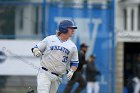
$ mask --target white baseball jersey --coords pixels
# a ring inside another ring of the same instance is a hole
[[[68,68],[68,64],[73,63],[78,63],[78,53],[76,45],[69,39],[66,41],[61,41],[57,35],[50,35],[52,36],[48,36],[43,40],[38,43],[37,46],[39,49],[43,54],[41,58],[41,66],[46,68],[51,71],[61,75],[65,73]]]

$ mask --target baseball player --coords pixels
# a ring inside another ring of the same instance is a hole
[[[38,93],[56,93],[58,88],[60,84],[62,75],[64,75],[67,71],[68,69],[67,77],[69,81],[72,77],[78,66],[79,61],[78,60],[78,53],[76,45],[69,39],[74,33],[74,29],[77,29],[76,25],[75,27],[72,21],[66,20],[64,20],[60,22],[58,31],[56,35],[52,35],[48,36],[43,40],[41,41],[36,45],[32,49],[33,54],[37,57],[41,57],[41,66],[39,72],[37,76],[37,89]]]

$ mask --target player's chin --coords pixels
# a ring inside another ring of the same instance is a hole
[[[72,37],[74,34],[74,32],[72,32],[71,35]]]
[[[71,34],[70,37],[71,37],[75,34]]]

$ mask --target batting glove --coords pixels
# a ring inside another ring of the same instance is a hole
[[[42,55],[42,54],[38,48],[34,48],[33,51],[34,56],[39,57]]]
[[[68,72],[67,76],[68,80],[71,80],[72,76],[73,76],[74,72],[71,68]]]

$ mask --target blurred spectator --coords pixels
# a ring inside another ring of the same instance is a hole
[[[124,93],[133,93],[133,84],[132,79],[133,77],[132,72],[133,74],[132,69],[132,64],[131,63],[133,62],[127,61],[126,61],[124,65]],[[130,57],[130,56],[129,55],[129,57]]]
[[[134,71],[134,76],[133,80],[135,84],[134,87],[134,93],[139,93],[140,91],[140,55],[139,53],[137,60],[137,62],[135,63],[133,71]]]
[[[99,93],[100,85],[99,87],[99,82],[97,80],[97,75],[98,75],[102,74],[96,69],[95,63],[95,59],[96,59],[94,55],[91,55],[88,60],[87,63],[86,72],[87,86],[87,93],[93,93],[94,90],[94,93]]]
[[[68,83],[64,91],[64,93],[71,93],[72,88],[75,83],[78,82],[79,84],[79,85],[74,92],[75,93],[80,93],[86,86],[86,81],[83,76],[82,74],[83,70],[83,65],[86,64],[85,55],[88,49],[88,46],[84,43],[80,45],[80,51],[78,53],[79,59],[79,63],[77,71],[75,72],[72,78]]]

